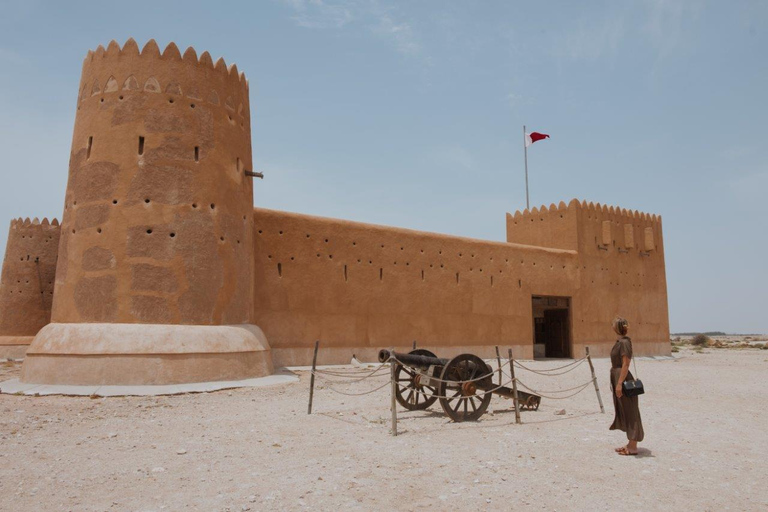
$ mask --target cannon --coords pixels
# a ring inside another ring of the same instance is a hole
[[[514,400],[514,392],[511,388],[493,384],[494,370],[478,356],[471,354],[461,354],[451,359],[439,358],[433,353],[424,349],[417,349],[405,354],[384,349],[379,351],[378,360],[383,363],[389,361],[393,356],[396,360],[395,377],[396,384],[395,391],[397,402],[407,410],[425,410],[439,399],[443,411],[455,422],[478,420],[487,409],[493,394]],[[537,410],[541,401],[541,396],[517,391],[519,405],[522,409]]]

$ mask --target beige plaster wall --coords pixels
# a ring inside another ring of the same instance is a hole
[[[94,322],[216,325],[250,323],[252,284],[252,182],[243,172],[251,169],[250,122],[247,81],[235,66],[228,67],[221,58],[214,64],[208,52],[198,55],[191,47],[182,54],[172,42],[162,53],[152,39],[140,50],[132,38],[121,48],[113,41],[106,49],[100,47],[85,58],[79,91],[57,271],[53,322]]]
[[[10,224],[7,246],[0,279],[0,357],[21,357],[29,344],[40,329],[50,322],[54,285],[54,279],[60,231],[58,222],[55,218],[51,224],[46,217],[41,223],[36,217],[32,222],[28,219],[13,219]]]
[[[490,358],[494,345],[514,346],[517,357],[533,357],[532,295],[572,297],[572,353],[579,358],[588,344],[595,355],[607,355],[615,339],[609,323],[619,312],[630,319],[637,354],[669,354],[668,324],[660,222],[650,217],[634,218],[636,235],[642,238],[641,228],[650,226],[658,230],[656,251],[645,257],[636,252],[620,254],[612,244],[609,251],[599,250],[587,241],[611,214],[621,224],[621,214],[602,212],[573,200],[570,205],[509,215],[508,235],[514,243],[491,242],[255,208],[254,213],[255,298],[254,317],[270,342],[276,366],[310,364],[314,340],[321,340],[320,363],[347,363],[352,354],[371,360],[380,347],[396,346],[406,350],[415,339],[420,347],[433,348],[448,356],[468,350]],[[521,245],[518,241],[548,244],[550,248]]]
[[[322,362],[347,362],[352,353],[374,356],[379,348],[394,345],[408,347],[415,339],[419,346],[439,346],[444,354],[456,347],[490,355],[493,345],[517,345],[521,356],[532,356],[531,292],[568,296],[579,281],[580,272],[576,252],[462,238],[261,209],[254,212],[255,293],[254,316],[271,344],[275,364],[310,364],[313,341],[321,339],[324,349],[319,357]]]
[[[647,355],[670,355],[668,307],[662,226],[660,217],[639,212],[589,203],[580,203],[577,209],[579,217],[579,255],[586,272],[582,273],[580,293],[574,303],[574,313],[580,320],[574,324],[575,340],[596,340],[606,342],[597,354],[606,356],[616,336],[603,327],[619,314],[630,321],[630,334],[637,353]],[[646,251],[644,245],[645,232],[649,229],[653,232],[654,249]],[[610,244],[601,245],[606,220],[610,228]],[[633,237],[628,240],[625,236],[627,224],[632,226]]]
[[[617,315],[627,317],[636,353],[640,355],[670,355],[668,312],[664,252],[661,219],[657,216],[603,205],[572,200],[568,205],[563,204],[508,215],[507,236],[510,242],[538,241],[555,246],[559,244],[558,235],[577,247],[580,269],[579,278],[572,291],[572,332],[575,355],[584,354],[584,346],[590,346],[592,355],[608,356],[616,337],[610,328],[611,320]],[[651,229],[653,237],[653,250],[645,250],[645,229]],[[537,234],[538,231],[551,234]]]

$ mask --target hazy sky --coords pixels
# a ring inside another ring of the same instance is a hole
[[[266,173],[266,180],[256,182],[255,204],[266,207],[494,240],[505,240],[505,212],[525,207],[522,124],[553,137],[532,147],[529,156],[532,205],[579,198],[663,215],[671,330],[716,330],[768,333],[768,210],[763,202],[768,192],[768,101],[768,1],[607,1],[603,2],[310,0],[273,0],[242,2],[36,2],[0,1],[0,251],[4,254],[6,229],[12,217],[61,217],[81,64],[88,49],[133,37],[142,45],[152,37],[163,47],[170,41],[234,61],[250,80],[255,168]]]

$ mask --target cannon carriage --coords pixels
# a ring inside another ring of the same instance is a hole
[[[439,358],[433,353],[424,349],[416,349],[407,354],[380,350],[378,358],[383,364],[394,357],[395,371],[395,393],[397,402],[407,410],[425,410],[439,400],[443,411],[456,422],[477,420],[486,412],[493,394],[509,399],[515,400],[514,390],[508,387],[493,383],[494,370],[478,356],[471,354],[461,354],[451,359]],[[518,404],[521,409],[537,410],[542,397],[517,390]]]

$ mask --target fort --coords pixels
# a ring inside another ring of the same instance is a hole
[[[630,320],[637,355],[670,354],[666,281],[661,217],[577,200],[507,215],[506,242],[487,241],[254,208],[249,84],[236,67],[189,48],[182,54],[173,42],[161,51],[152,39],[141,50],[132,38],[121,48],[115,41],[86,55],[79,88],[62,223],[12,220],[0,287],[0,357],[24,357],[21,381],[34,384],[166,384],[244,379],[272,374],[275,367],[311,364],[314,341],[321,340],[320,364],[347,363],[353,355],[374,361],[379,348],[418,345],[448,355],[469,351],[489,357],[495,345],[513,346],[517,357],[575,357],[588,345],[594,355],[607,355],[615,339],[609,322],[618,313]]]

